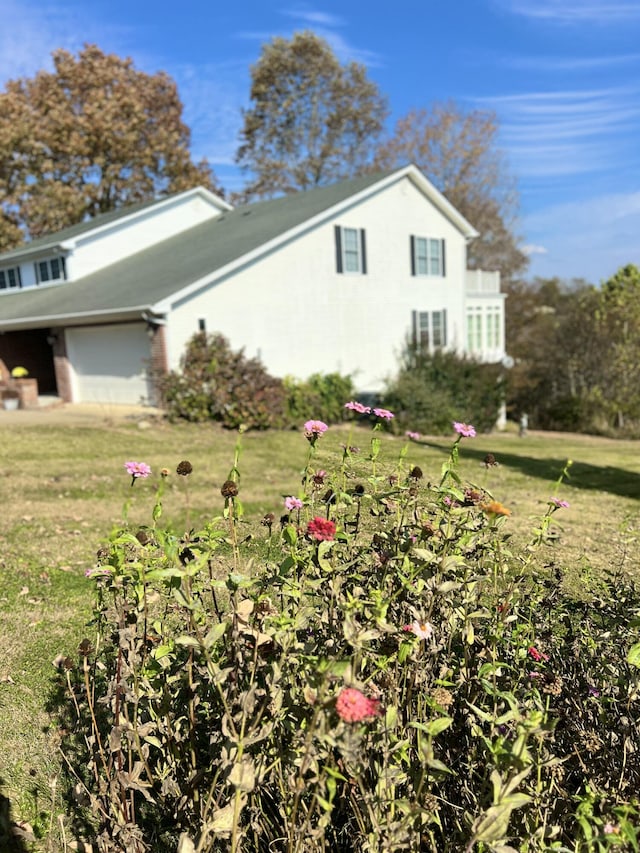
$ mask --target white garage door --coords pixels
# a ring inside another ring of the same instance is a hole
[[[67,355],[75,377],[74,401],[79,402],[93,402],[135,404],[148,401],[151,395],[147,374],[147,368],[150,357],[150,347],[145,324],[121,324],[70,329],[66,330]]]

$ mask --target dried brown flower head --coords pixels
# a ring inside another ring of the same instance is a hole
[[[226,480],[221,488],[221,493],[223,497],[227,498],[233,498],[237,496],[239,492],[239,490],[236,482],[232,480]]]
[[[274,522],[276,517],[274,513],[270,512],[265,514],[261,522],[262,525],[271,528]]]
[[[484,458],[484,463],[486,468],[494,467],[498,465],[496,458],[493,453],[487,453]]]
[[[182,460],[184,461],[179,462],[176,469],[176,473],[182,476],[186,476],[192,473],[193,467],[191,463],[187,460]]]
[[[409,478],[415,480],[419,480],[423,478],[423,473],[422,469],[418,466],[414,466],[409,474]]]

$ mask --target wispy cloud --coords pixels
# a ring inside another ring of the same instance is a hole
[[[278,30],[278,35],[289,38],[298,30],[311,27],[315,33],[326,41],[341,62],[355,61],[370,67],[381,67],[385,62],[379,53],[356,46],[340,30],[346,29],[348,23],[344,18],[318,10],[296,6],[282,10],[281,14],[295,22],[292,28]],[[237,34],[239,38],[247,39],[261,44],[270,40],[275,36],[273,32],[245,30]]]
[[[541,245],[535,244],[527,244],[520,247],[523,253],[528,256],[538,255],[542,255],[547,254],[548,251],[546,247]]]
[[[583,72],[615,67],[640,62],[640,53],[633,53],[629,54],[615,54],[599,56],[582,57],[562,56],[546,56],[542,55],[530,56],[501,56],[498,60],[501,64],[511,68],[544,73],[571,72]]]
[[[640,4],[635,0],[497,0],[499,6],[514,14],[559,24],[581,24],[585,23],[603,25],[620,23],[621,21],[634,20],[640,18]]]
[[[516,172],[523,176],[572,175],[610,169],[615,159],[614,151],[623,149],[631,135],[635,136],[640,118],[640,101],[638,89],[624,86],[611,88],[524,93],[483,98],[480,103],[495,110],[501,122],[501,136]]]

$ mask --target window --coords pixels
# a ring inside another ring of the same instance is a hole
[[[35,265],[36,280],[37,284],[51,281],[66,280],[66,270],[65,259],[61,256],[37,262]]]
[[[441,239],[411,236],[410,240],[411,246],[411,253],[412,275],[417,276],[445,276],[445,241]]]
[[[412,335],[414,344],[419,350],[430,351],[446,347],[447,343],[447,311],[443,310],[424,312],[416,311],[412,312]]]
[[[498,306],[487,307],[486,320],[486,344],[489,349],[496,349],[500,347],[501,343],[501,312]]]
[[[21,288],[21,281],[20,268],[17,267],[0,269],[0,290],[16,289]]]
[[[481,352],[483,347],[482,330],[482,307],[471,307],[467,309],[467,349],[469,353],[477,353]]]
[[[335,225],[336,259],[337,273],[367,274],[365,233],[364,229],[346,228]]]

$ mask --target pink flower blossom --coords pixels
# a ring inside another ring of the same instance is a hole
[[[381,714],[380,703],[378,699],[366,697],[361,691],[355,688],[346,687],[341,690],[336,699],[336,711],[340,718],[346,722],[361,722]]]
[[[533,646],[528,647],[528,653],[531,658],[537,662],[544,661],[548,661],[549,659],[548,655],[538,650]]]
[[[149,465],[143,462],[128,461],[124,463],[124,467],[133,479],[144,478],[148,477],[151,473],[151,469]]]
[[[420,639],[429,640],[433,635],[433,627],[429,622],[425,621],[421,622],[417,620],[412,623],[404,626],[403,630],[412,633]]]
[[[350,410],[354,411],[360,414],[368,414],[371,412],[371,408],[359,402],[355,401],[350,401],[344,405],[344,408]]]
[[[328,429],[327,424],[319,420],[310,420],[304,423],[304,427],[305,433],[317,437],[325,433]]]
[[[336,531],[336,525],[333,521],[320,517],[315,517],[307,524],[306,534],[317,541],[330,541],[334,539]]]
[[[608,822],[604,825],[603,830],[604,834],[609,834],[620,835],[620,827],[610,822]]]
[[[289,511],[302,509],[303,505],[303,501],[293,496],[287,496],[284,501],[285,508]]]
[[[390,411],[386,409],[382,408],[373,408],[373,414],[382,419],[390,420],[394,418],[394,414]]]
[[[471,438],[476,437],[476,430],[472,425],[459,422],[453,422],[453,427],[456,433],[462,436]]]
[[[569,508],[570,504],[565,500],[558,499],[557,497],[553,497],[549,499],[549,502],[558,508]]]
[[[415,441],[419,440],[421,436],[419,432],[411,431],[407,431],[406,430],[405,435],[409,440]]]

